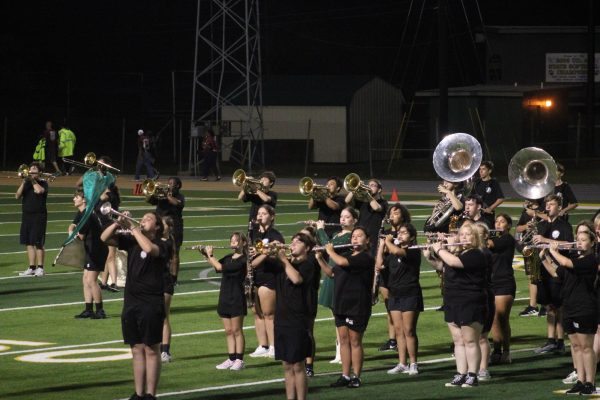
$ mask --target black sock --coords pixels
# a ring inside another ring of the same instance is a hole
[[[552,344],[556,344],[557,343],[555,338],[548,338],[548,342]]]
[[[229,353],[228,356],[230,361],[235,361],[236,357],[235,359],[235,353]]]
[[[564,339],[558,339],[557,342],[558,345],[560,346],[564,346]]]
[[[263,348],[268,350],[269,348],[269,346],[268,345],[264,345],[262,346]]]
[[[235,353],[235,359],[243,360],[244,354],[242,353]]]
[[[477,374],[473,372],[469,372],[468,371],[467,376],[476,377],[477,375]]]
[[[164,352],[170,354],[170,344],[161,344],[161,348],[162,348],[161,352]]]
[[[313,370],[313,363],[307,363],[305,364],[306,368],[306,369]]]
[[[37,265],[37,268],[42,269],[43,269],[43,265]]]
[[[85,303],[85,310],[87,311],[91,311],[89,312],[93,311],[93,303]]]
[[[96,308],[96,312],[103,310],[103,302],[98,302],[100,303],[95,303]]]
[[[36,268],[36,266],[34,265],[30,265],[29,268],[33,270],[37,269]]]
[[[395,346],[397,345],[397,343],[396,339],[389,339],[389,341],[390,345]]]

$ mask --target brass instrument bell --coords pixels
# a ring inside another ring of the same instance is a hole
[[[330,196],[327,187],[323,185],[319,185],[315,184],[313,179],[309,177],[303,177],[299,182],[298,186],[300,194],[307,197],[310,196],[314,199],[322,201]]]
[[[259,190],[264,192],[268,192],[268,188],[263,185],[260,181],[261,180],[248,176],[243,169],[237,169],[233,174],[232,178],[232,182],[234,185],[242,188],[246,194],[255,194]]]
[[[436,172],[441,178],[449,182],[461,182],[467,180],[473,176],[478,170],[482,160],[482,149],[480,143],[472,136],[466,133],[455,133],[447,136],[437,145],[433,155],[433,165]]]
[[[370,187],[363,182],[358,174],[354,173],[349,173],[344,179],[343,187],[346,191],[354,193],[354,196],[360,201],[369,201],[371,198],[371,192]]]
[[[528,199],[537,199],[542,198],[553,192],[557,178],[557,166],[552,156],[542,149],[535,147],[528,147],[520,150],[513,156],[509,164],[508,171],[508,176],[509,182],[515,191],[520,195]]]
[[[167,197],[171,193],[171,189],[169,185],[164,184],[160,183],[153,179],[145,179],[142,184],[142,191],[144,195],[148,198],[154,197],[158,199],[163,199]]]

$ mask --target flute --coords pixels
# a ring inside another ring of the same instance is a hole
[[[456,243],[442,243],[441,246],[444,247],[461,246],[465,245],[469,245],[472,243],[470,242],[458,242]],[[407,247],[407,249],[421,249],[421,250],[430,248],[433,244],[427,244],[423,245],[415,245]]]
[[[353,247],[356,245],[350,244],[341,244],[339,245],[334,245],[333,248],[335,249],[342,248],[346,248]],[[313,247],[312,251],[321,251],[325,250],[326,246],[317,246]]]
[[[199,250],[203,252],[207,246],[211,246],[209,245],[205,245],[200,244],[196,245],[184,247],[184,250]],[[235,249],[235,247],[227,246],[212,246],[213,249]]]
[[[317,221],[308,220],[306,221],[299,221],[295,223],[309,226],[315,226],[317,225]],[[324,223],[324,226],[343,226],[342,224],[338,223]]]

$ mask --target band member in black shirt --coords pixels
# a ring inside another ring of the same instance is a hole
[[[549,251],[542,251],[543,263],[549,274],[562,279],[563,313],[562,323],[564,330],[569,336],[574,363],[576,367],[578,380],[572,388],[567,390],[566,394],[592,395],[595,391],[596,357],[593,347],[594,338],[597,328],[597,290],[594,283],[597,279],[598,261],[595,256],[596,237],[594,233],[585,230],[577,235],[576,249],[581,253],[573,258],[569,258],[559,252],[559,243],[555,241],[551,243]]]
[[[534,350],[536,353],[543,354],[551,352],[562,354],[565,352],[563,327],[560,323],[562,316],[562,298],[561,294],[562,286],[560,279],[552,276],[543,268],[541,272],[541,279],[538,283],[538,303],[542,304],[547,306],[547,342],[540,347]],[[566,221],[559,217],[561,207],[560,198],[555,195],[550,195],[545,198],[546,211],[549,221],[542,221],[537,225],[538,235],[534,235],[533,240],[534,244],[549,244],[555,241],[564,243],[573,241],[573,234],[571,225]]]
[[[357,226],[361,226],[365,228],[370,238],[370,250],[373,257],[376,253],[377,249],[379,231],[383,220],[386,214],[388,205],[386,200],[382,196],[382,185],[380,181],[376,179],[369,179],[368,184],[370,191],[368,194],[369,201],[361,201],[355,198],[354,192],[349,192],[344,201],[349,205],[354,204],[354,208],[359,212],[359,220]]]
[[[279,251],[278,256],[282,266],[275,273],[275,283],[277,295],[275,314],[275,358],[282,361],[285,379],[286,395],[288,399],[305,399],[307,394],[307,376],[305,372],[305,358],[311,354],[312,343],[311,339],[310,328],[314,320],[312,308],[316,308],[316,288],[315,282],[320,279],[314,267],[314,262],[309,259],[308,255],[315,243],[310,237],[302,233],[298,233],[293,237],[289,247],[291,252],[291,260],[287,258],[284,249]]]
[[[437,191],[442,194],[442,197],[434,207],[432,214],[425,223],[423,230],[426,232],[435,232],[448,233],[450,222],[453,217],[457,218],[461,216],[464,208],[462,193],[459,193],[460,186],[458,183],[446,181],[445,180],[437,187]]]
[[[103,228],[108,222],[104,216],[94,210],[86,222],[79,231],[78,236],[84,242],[85,256],[85,264],[82,266],[84,270],[82,281],[85,306],[85,310],[74,317],[78,319],[86,318],[99,319],[105,319],[106,315],[103,309],[102,294],[98,281],[99,274],[104,270],[108,253],[108,248],[104,242],[100,238]],[[77,190],[73,198],[73,202],[78,211],[73,221],[68,228],[69,234],[74,231],[83,216],[86,206],[83,190]],[[93,312],[93,306],[94,302],[96,307],[96,313]]]
[[[259,177],[262,187],[266,191],[258,190],[254,193],[246,193],[243,187],[238,195],[238,200],[242,200],[244,202],[252,202],[249,213],[249,221],[255,220],[259,207],[264,204],[268,205],[275,209],[277,202],[277,193],[272,190],[276,180],[275,174],[271,171],[264,171]]]
[[[516,243],[514,237],[509,233],[512,226],[512,218],[503,212],[496,217],[495,228],[498,233],[495,237],[488,239],[487,244],[492,253],[492,274],[491,278],[492,288],[494,294],[495,310],[495,314],[492,328],[492,332],[494,348],[491,358],[492,363],[511,363],[510,348],[511,331],[510,322],[510,314],[516,292],[516,284],[513,267],[513,261]]]
[[[342,184],[340,178],[336,176],[332,176],[327,179],[326,185],[328,193],[328,197],[316,200],[312,196],[309,200],[308,205],[308,209],[319,209],[318,220],[322,220],[326,223],[331,225],[325,225],[325,230],[329,238],[342,229],[338,224],[341,211],[344,208],[345,204],[344,196],[339,194]]]
[[[495,165],[490,161],[484,161],[480,164],[479,171],[479,179],[476,181],[473,189],[475,194],[479,195],[483,201],[483,206],[482,211],[485,215],[487,220],[494,221],[495,219],[495,209],[504,202],[504,195],[500,186],[497,180],[491,176]]]
[[[151,204],[156,206],[156,213],[161,217],[168,216],[173,219],[174,225],[172,233],[175,241],[175,251],[171,260],[170,271],[173,276],[173,279],[176,284],[180,263],[179,253],[183,240],[184,225],[182,213],[185,206],[185,197],[180,191],[182,187],[182,180],[178,177],[170,177],[168,180],[169,190],[166,197],[159,199],[155,197],[150,197],[147,201]]]
[[[247,241],[246,236],[238,232],[234,232],[230,238],[230,246],[234,251],[218,260],[213,256],[213,246],[206,246],[204,253],[209,263],[217,272],[222,274],[217,311],[222,320],[226,335],[227,342],[228,358],[215,367],[220,370],[228,369],[233,370],[242,370],[245,365],[243,359],[245,344],[243,329],[243,320],[247,312],[246,298],[244,294],[244,280],[246,276],[247,256]]]
[[[254,352],[249,355],[252,357],[269,357],[273,358],[275,355],[274,340],[274,325],[273,325],[276,302],[275,281],[275,272],[281,267],[280,262],[276,256],[272,255],[267,251],[259,254],[252,248],[250,254],[253,259],[251,265],[255,270],[255,284],[258,288],[258,296],[262,313],[260,316],[254,309],[255,319],[255,328],[257,339],[259,345]],[[256,222],[258,230],[253,232],[252,243],[256,243],[260,242],[267,247],[273,244],[282,244],[285,242],[281,233],[274,228],[275,216],[275,211],[273,207],[265,204],[259,207],[256,216]]]
[[[557,179],[555,183],[554,194],[560,198],[561,202],[561,210],[559,216],[567,221],[569,220],[568,212],[578,207],[578,202],[574,193],[570,185],[566,182],[562,180],[565,172],[565,169],[563,165],[557,162]]]
[[[418,375],[417,361],[418,343],[416,328],[419,315],[424,309],[422,292],[419,281],[421,257],[420,249],[408,249],[409,246],[416,244],[417,232],[413,225],[409,223],[403,223],[398,228],[397,235],[388,234],[384,240],[387,256],[384,252],[384,246],[379,246],[376,262],[377,267],[389,270],[389,278],[388,282],[389,296],[387,303],[387,308],[392,320],[398,345],[399,363],[393,368],[388,370],[388,374],[408,373],[410,375]],[[407,364],[406,359],[407,351],[410,359],[410,364]]]
[[[124,342],[131,346],[133,361],[133,372],[135,384],[135,393],[131,398],[137,399],[141,398],[154,399],[160,375],[161,358],[160,353],[160,344],[162,336],[165,313],[164,306],[164,271],[168,255],[168,251],[162,239],[164,227],[159,215],[155,212],[149,212],[144,215],[139,226],[134,226],[131,222],[120,217],[118,222],[123,226],[131,231],[131,235],[123,235],[113,238],[118,223],[114,223],[106,228],[102,234],[102,240],[110,244],[118,244],[119,249],[128,251],[128,263],[122,318],[122,327]]]
[[[172,331],[170,320],[170,310],[175,288],[173,276],[170,272],[170,268],[172,264],[172,259],[175,253],[175,240],[172,233],[174,229],[174,223],[172,217],[166,216],[162,218],[164,229],[162,240],[168,252],[166,259],[166,263],[163,274],[164,282],[164,289],[163,287],[165,306],[165,318],[163,326],[163,334],[160,348],[161,356],[161,361],[167,363],[172,361],[172,356],[170,352]]]
[[[101,289],[113,292],[118,292],[117,283],[117,273],[116,258],[117,248],[113,246],[108,246],[108,255],[104,271],[101,278],[101,283],[100,285]],[[101,196],[98,206],[107,201],[111,203],[111,208],[118,211],[121,202],[119,189],[113,182]],[[110,164],[111,164],[110,159],[103,159],[100,160]],[[112,281],[110,285],[107,284],[109,275]]]
[[[477,375],[480,365],[481,351],[478,343],[486,315],[486,295],[485,291],[486,269],[486,257],[481,250],[483,244],[476,228],[471,224],[465,224],[459,229],[458,236],[459,242],[468,244],[463,245],[457,255],[453,254],[448,248],[442,247],[441,241],[434,243],[431,247],[431,251],[424,251],[425,255],[437,270],[443,270],[444,276],[444,292],[445,318],[454,342],[454,350],[457,372],[451,382],[445,384],[449,387],[454,387],[458,386],[471,387],[479,385]]]
[[[357,388],[361,386],[360,374],[362,370],[364,354],[362,339],[371,315],[371,293],[374,275],[374,260],[369,251],[370,240],[366,229],[362,227],[356,227],[352,232],[351,243],[353,247],[352,255],[344,256],[338,255],[330,242],[325,248],[328,255],[335,264],[332,268],[323,268],[325,263],[319,263],[327,275],[334,277],[334,309],[335,323],[338,330],[342,363],[342,374],[336,382],[332,383],[330,387],[344,387]],[[350,374],[351,368],[354,373],[351,378]],[[318,254],[317,259],[323,256]]]
[[[483,214],[483,203],[482,198],[478,195],[474,194],[469,196],[465,200],[465,212],[464,210],[463,220],[468,219],[474,222],[481,222],[485,223],[489,230],[494,224],[493,214]]]
[[[46,203],[48,192],[48,183],[44,180],[40,179],[39,174],[41,171],[40,163],[34,162],[29,166],[29,176],[22,181],[14,197],[22,200],[22,215],[20,233],[20,244],[26,246],[29,265],[28,269],[18,275],[23,276],[35,276],[39,277],[44,276],[44,261],[45,251],[44,246],[46,233],[47,217],[47,212]]]

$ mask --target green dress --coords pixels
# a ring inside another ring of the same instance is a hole
[[[328,308],[333,309],[334,291],[334,278],[324,275],[318,298],[318,304]],[[350,244],[351,233],[342,231],[337,234],[331,239],[329,239],[326,233],[323,229],[318,229],[317,232],[318,241],[323,245],[331,242],[333,245]],[[344,254],[352,249],[340,249],[344,251],[337,251],[338,254]],[[332,268],[335,264],[330,258],[328,263]]]

